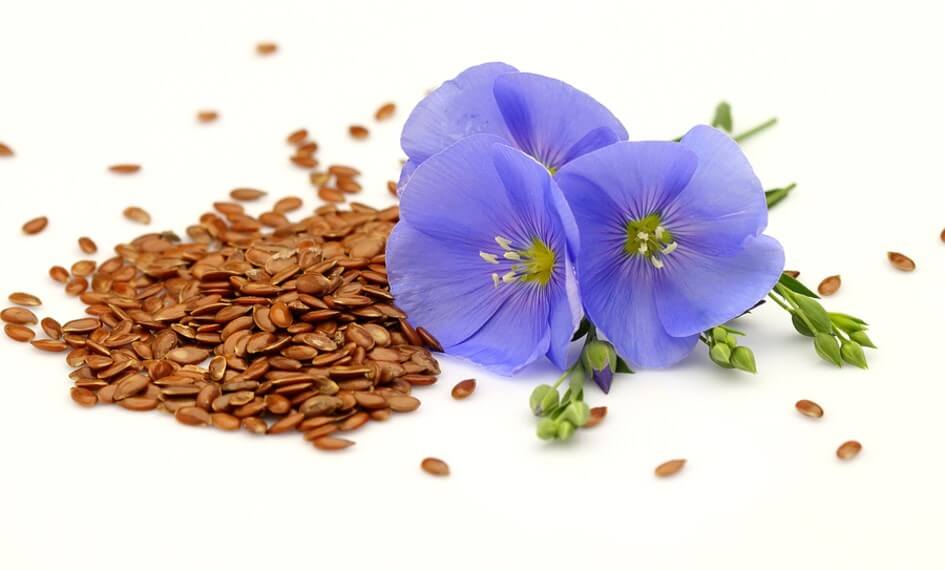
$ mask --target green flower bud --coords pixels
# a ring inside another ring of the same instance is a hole
[[[558,440],[566,441],[570,439],[573,435],[575,430],[575,426],[571,422],[567,421],[559,421],[557,427],[557,431],[556,436]]]
[[[717,343],[726,343],[727,339],[729,335],[725,329],[721,327],[716,327],[711,330],[713,340]]]
[[[590,416],[590,408],[584,401],[573,401],[565,410],[559,419],[570,422],[572,424],[577,427],[583,426],[588,420]]]
[[[559,396],[557,391],[550,385],[544,384],[536,387],[533,391],[530,397],[530,407],[535,415],[542,416],[557,405]]]
[[[755,360],[753,353],[748,347],[742,346],[733,348],[730,360],[731,365],[737,369],[752,373],[756,373],[757,372]]]
[[[838,366],[842,366],[842,359],[840,347],[838,341],[834,336],[824,333],[817,333],[814,339],[814,346],[817,353],[825,360]]]
[[[867,329],[867,324],[859,318],[841,313],[828,313],[832,323],[845,332],[850,333]]]
[[[587,343],[584,348],[583,355],[585,364],[589,369],[599,371],[610,365],[612,359],[617,356],[611,344],[608,342],[598,340],[594,340]]]
[[[842,359],[846,362],[865,370],[868,366],[864,352],[861,346],[855,342],[849,341],[842,341],[840,350]]]
[[[811,322],[816,331],[826,333],[831,333],[833,329],[829,315],[824,308],[819,302],[812,298],[796,294],[792,294],[793,299],[800,309],[807,317]]]
[[[732,368],[730,361],[732,353],[732,349],[726,344],[715,344],[709,350],[710,359],[718,365],[724,368]]]
[[[799,316],[798,314],[792,312],[792,323],[797,332],[804,336],[810,337],[814,337],[814,334]]]
[[[737,337],[734,335],[729,334],[726,338],[726,343],[730,348],[734,349],[738,344]]]
[[[540,439],[545,440],[553,439],[557,436],[558,428],[558,424],[556,421],[546,417],[541,419],[538,423],[537,428],[537,434]]]
[[[862,331],[858,331],[850,333],[850,338],[855,342],[863,347],[877,348],[873,343],[869,337],[866,332],[861,330]]]

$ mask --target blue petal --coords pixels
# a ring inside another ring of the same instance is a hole
[[[549,360],[562,370],[570,366],[567,351],[574,333],[577,329],[583,316],[582,306],[576,277],[572,263],[566,259],[564,268],[565,276],[565,282],[563,286],[555,285],[555,290],[550,293],[549,322],[551,333],[550,344],[547,354]]]
[[[673,234],[680,242],[709,254],[723,254],[738,251],[745,237],[761,235],[767,224],[767,208],[762,186],[737,143],[721,131],[707,126],[696,126],[682,138],[681,144],[693,151],[698,156],[698,166],[689,183],[667,214],[666,225],[672,228]]]
[[[497,76],[494,83],[495,99],[514,140],[521,149],[547,166],[557,169],[577,157],[628,138],[626,130],[611,112],[590,96],[561,81],[530,73],[516,73]]]
[[[663,285],[656,294],[657,304],[661,321],[670,335],[685,336],[696,334],[735,318],[751,307],[771,290],[780,277],[784,264],[784,251],[775,239],[764,235],[759,237],[748,237],[741,251],[731,256],[717,257],[680,247],[670,256],[665,258]]]
[[[400,193],[419,164],[412,159],[408,159],[402,166],[401,173],[397,185],[398,194]]]
[[[401,145],[409,158],[419,163],[466,136],[479,133],[495,134],[511,141],[509,134],[495,101],[493,93],[493,82],[501,75],[517,71],[514,67],[501,63],[487,63],[469,68],[461,73],[454,79],[446,82],[423,99],[412,111],[405,124],[401,138]]]
[[[583,156],[563,167],[555,178],[575,213],[582,236],[585,228],[577,213],[578,209],[597,209],[602,214],[610,212],[610,219],[624,225],[629,221],[665,210],[685,188],[697,166],[697,159],[694,153],[678,143],[666,142],[621,142]],[[603,195],[610,200],[601,201]]]

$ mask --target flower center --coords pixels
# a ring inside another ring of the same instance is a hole
[[[501,249],[499,253],[479,252],[479,256],[486,262],[495,265],[505,265],[506,272],[495,272],[491,274],[495,286],[516,282],[527,283],[531,282],[546,286],[551,279],[556,261],[556,253],[540,239],[536,237],[524,248],[514,248],[512,241],[502,236],[496,236],[495,240]]]
[[[675,251],[677,244],[671,233],[661,225],[661,216],[656,212],[643,218],[627,222],[626,228],[627,236],[624,246],[624,252],[631,256],[640,255],[648,259],[655,268],[660,269],[664,266],[661,257],[670,255]]]

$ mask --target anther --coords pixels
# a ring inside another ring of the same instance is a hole
[[[494,285],[495,288],[498,288],[500,283],[500,279],[498,273],[492,273],[491,275]]]
[[[492,264],[498,264],[498,260],[496,255],[480,251],[479,256],[485,261]]]
[[[518,277],[518,276],[514,271],[510,271],[505,274],[501,277],[502,282],[506,283],[510,283],[515,281]]]
[[[508,260],[520,260],[522,259],[519,253],[512,251],[508,251],[503,254],[504,258]]]
[[[511,240],[508,239],[501,236],[496,236],[494,239],[499,246],[504,250],[511,251]]]
[[[664,265],[662,261],[656,257],[654,256],[649,258],[653,266],[657,269],[662,269]]]
[[[662,249],[662,253],[665,255],[668,255],[672,253],[676,250],[677,246],[677,242],[671,242]]]

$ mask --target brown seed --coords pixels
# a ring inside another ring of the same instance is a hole
[[[435,476],[447,476],[451,473],[448,464],[438,458],[428,457],[421,461],[421,468],[428,473]]]
[[[70,275],[67,269],[63,267],[59,266],[52,266],[49,271],[49,276],[55,281],[61,283],[65,283],[69,281]]]
[[[442,346],[436,338],[423,327],[419,327],[415,330],[422,340],[424,344],[434,351],[439,352],[443,352],[444,350]]]
[[[23,325],[17,324],[5,324],[4,330],[8,337],[19,342],[29,342],[34,338],[35,334],[31,329]]]
[[[355,444],[355,442],[346,439],[329,436],[326,436],[315,439],[312,444],[317,448],[322,450],[333,451],[344,449]]]
[[[141,170],[141,166],[137,164],[127,163],[122,163],[109,166],[109,171],[119,174],[131,174],[136,173]]]
[[[50,339],[40,339],[36,340],[32,340],[31,343],[35,348],[48,352],[64,352],[70,349],[69,345],[62,341]]]
[[[74,276],[81,277],[87,277],[93,273],[96,267],[96,262],[89,260],[80,260],[72,265],[71,271]]]
[[[305,415],[299,412],[295,412],[285,416],[269,427],[268,432],[270,434],[277,434],[286,432],[294,429],[305,419]]]
[[[180,364],[195,364],[204,361],[209,355],[209,351],[193,346],[175,348],[167,353],[166,358]]]
[[[149,383],[149,378],[142,374],[135,374],[126,377],[117,382],[115,392],[112,398],[116,401],[120,401],[140,393],[148,387]]]
[[[267,195],[266,191],[250,188],[237,188],[230,191],[230,196],[233,200],[242,201],[255,201]]]
[[[50,317],[44,317],[40,323],[41,327],[47,336],[53,339],[58,340],[62,338],[62,332],[61,325],[54,319]]]
[[[420,406],[420,402],[418,399],[411,396],[403,395],[398,395],[387,398],[387,402],[391,410],[398,412],[410,412],[415,410]]]
[[[327,202],[336,203],[341,203],[345,201],[345,194],[338,189],[326,187],[323,187],[318,190],[317,194],[319,198]]]
[[[915,262],[910,258],[902,253],[894,252],[887,252],[887,255],[890,262],[895,268],[901,271],[908,272],[914,271],[915,267]]]
[[[87,237],[80,237],[78,240],[78,244],[81,250],[82,251],[87,254],[92,254],[96,253],[98,249],[95,243],[91,238]]]
[[[377,121],[383,121],[388,119],[392,117],[396,110],[396,106],[393,102],[389,102],[380,106],[376,111],[374,116]]]
[[[387,182],[387,187],[389,194],[396,197],[398,195],[397,188],[397,183],[391,180]]]
[[[821,418],[824,414],[822,407],[813,401],[803,399],[796,402],[795,407],[797,411],[806,416],[814,418]]]
[[[591,428],[596,426],[601,423],[606,416],[607,412],[607,406],[601,406],[599,407],[594,407],[590,409],[589,418],[582,428]]]
[[[48,218],[44,216],[28,220],[22,227],[22,231],[27,234],[30,235],[38,234],[46,228],[48,224]]]
[[[302,199],[294,196],[288,196],[277,201],[273,206],[273,211],[280,214],[284,214],[298,210],[304,205]]]
[[[369,136],[369,132],[367,128],[361,125],[351,125],[348,130],[351,137],[358,140],[363,140]]]
[[[366,423],[370,419],[370,415],[366,412],[357,412],[338,425],[338,429],[342,431],[351,431],[360,427]]]
[[[0,320],[13,324],[36,324],[38,320],[35,314],[28,309],[21,307],[11,307],[0,311]]]
[[[7,145],[3,143],[0,143],[0,157],[9,157],[14,155],[13,150]]]
[[[370,392],[355,392],[354,395],[355,399],[360,406],[371,409],[387,408],[388,406],[387,400],[382,396],[378,394]]]
[[[123,408],[133,411],[148,411],[157,408],[159,401],[157,398],[144,397],[138,396],[134,396],[132,397],[126,398],[118,402]]]
[[[940,234],[940,240],[943,242],[945,242],[945,229],[943,229]]]
[[[73,401],[83,407],[92,407],[99,401],[95,393],[85,388],[77,387],[73,387],[70,391],[70,395]]]
[[[841,287],[841,279],[839,275],[834,275],[826,278],[818,285],[818,293],[823,296],[833,295]]]
[[[795,270],[784,270],[783,273],[795,279],[796,279],[800,276],[800,272]]]
[[[475,379],[467,379],[461,381],[454,386],[451,392],[452,397],[457,400],[464,399],[471,395],[475,390],[477,386],[477,383]]]
[[[269,412],[276,415],[283,415],[287,413],[291,410],[291,402],[285,397],[279,394],[270,394],[265,397],[265,405]]]
[[[858,441],[850,440],[840,445],[836,451],[836,456],[842,460],[848,460],[857,456],[862,449],[862,445]]]
[[[241,422],[241,427],[245,430],[258,435],[262,435],[267,433],[267,425],[265,421],[259,418],[250,416],[242,419]]]
[[[65,288],[65,292],[70,295],[77,296],[85,292],[88,287],[88,281],[84,278],[78,276],[68,281]]]
[[[177,409],[175,413],[175,418],[182,424],[193,426],[201,426],[210,425],[211,421],[211,416],[207,411],[195,406],[189,406]]]
[[[62,331],[65,333],[88,333],[93,331],[101,326],[101,322],[99,319],[91,317],[87,317],[69,321],[62,325]]]
[[[39,298],[31,294],[20,292],[10,293],[8,298],[11,303],[23,306],[39,306],[42,304]]]
[[[273,54],[277,52],[278,46],[275,42],[263,42],[257,43],[256,48],[257,54],[264,56],[268,56]]]
[[[661,464],[655,468],[655,475],[659,477],[667,477],[677,474],[686,464],[686,459],[674,459]]]
[[[202,110],[197,112],[197,118],[198,122],[203,123],[210,123],[214,122],[219,118],[219,114],[217,111],[209,110]]]
[[[303,144],[307,141],[308,137],[308,132],[305,128],[292,132],[287,138],[287,142],[292,145],[299,146]]]
[[[217,412],[210,415],[212,425],[217,428],[230,431],[239,429],[241,424],[241,420],[233,415],[221,412]]]
[[[151,223],[151,216],[146,211],[139,207],[132,206],[125,209],[123,212],[125,218],[136,223],[146,225]]]

